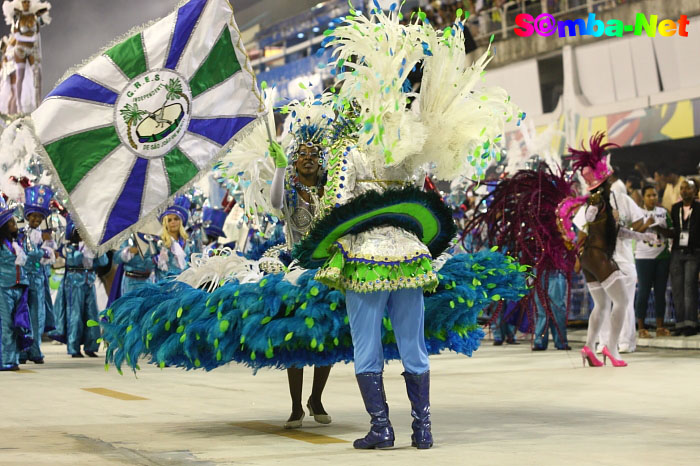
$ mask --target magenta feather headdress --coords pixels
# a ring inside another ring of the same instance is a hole
[[[574,171],[580,171],[590,191],[601,185],[613,172],[609,162],[608,148],[613,147],[620,147],[616,144],[612,143],[601,144],[605,136],[605,132],[598,132],[589,139],[590,150],[586,150],[582,141],[582,151],[569,147],[569,152],[573,160],[572,167]]]

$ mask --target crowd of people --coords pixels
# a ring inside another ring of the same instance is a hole
[[[620,281],[625,284],[627,298],[620,329],[618,348],[622,353],[635,352],[637,339],[674,336],[692,336],[698,333],[697,317],[700,310],[698,300],[698,233],[692,211],[698,200],[699,174],[680,175],[665,166],[651,173],[643,162],[637,162],[632,173],[624,175],[618,167],[612,165],[608,178],[602,186],[606,187],[618,228],[630,228],[639,232],[653,232],[654,237],[618,237],[612,259],[621,272]],[[553,311],[547,316],[538,298],[535,308],[530,304],[529,321],[517,312],[517,303],[511,303],[504,312],[495,313],[489,325],[495,345],[517,344],[516,335],[518,330],[532,335],[532,350],[546,350],[550,331],[557,349],[569,349],[566,332],[567,314],[589,317],[589,302],[595,303],[595,293],[579,285],[583,281],[577,266],[563,271],[550,280],[548,293]],[[492,202],[492,194],[483,188],[470,192],[461,207],[467,220]],[[596,349],[595,341],[607,341],[610,332],[608,316],[603,314],[600,330],[595,331],[591,346]],[[469,247],[482,243],[489,244],[485,237],[475,239],[472,231],[467,235]],[[587,223],[581,212],[576,223],[577,230],[584,231]],[[570,280],[571,298],[567,301],[567,286],[565,276],[568,272],[574,274]],[[494,187],[499,183],[499,176],[490,181]],[[602,345],[597,345],[597,352],[602,352]]]
[[[0,234],[3,245],[0,251],[3,298],[0,302],[2,333],[0,371],[16,371],[24,363],[44,364],[44,355],[41,349],[42,335],[65,345],[72,358],[97,357],[100,336],[98,313],[121,295],[179,273],[188,267],[191,255],[198,252],[208,254],[216,245],[219,238],[225,236],[222,229],[228,213],[224,208],[204,207],[200,223],[187,228],[191,202],[187,196],[181,196],[161,215],[162,231],[160,235],[141,234],[132,236],[117,250],[97,255],[84,243],[70,215],[62,216],[58,213],[66,211],[56,202],[52,188],[43,184],[24,188],[24,202],[6,204],[6,197],[0,197]],[[99,276],[98,283],[106,292],[104,299],[97,298],[96,283]],[[61,281],[54,294],[50,285],[52,277]]]
[[[515,15],[525,12],[535,17],[542,13],[546,13],[555,15],[570,10],[574,10],[587,7],[587,0],[519,0],[515,1],[509,0],[433,0],[422,8],[430,22],[438,27],[444,28],[455,20],[457,10],[461,9],[468,17],[467,25],[473,37],[485,37],[502,30],[502,21],[505,17],[509,28],[515,27]],[[608,0],[603,2],[596,3],[595,9],[608,8],[633,0]],[[419,9],[415,8],[411,13],[417,13]]]

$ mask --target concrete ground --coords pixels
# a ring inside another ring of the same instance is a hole
[[[45,345],[46,365],[28,365],[18,373],[0,373],[0,464],[199,465],[227,464],[244,465],[281,464],[326,465],[358,464],[407,465],[463,464],[476,465],[524,464],[551,465],[665,465],[700,464],[700,351],[645,349],[626,356],[628,368],[582,368],[579,343],[572,351],[531,352],[528,344],[495,347],[487,340],[473,358],[447,354],[432,358],[432,409],[436,447],[425,452],[410,447],[410,411],[399,364],[393,363],[386,368],[386,389],[397,440],[395,449],[382,451],[355,451],[350,442],[367,431],[368,423],[350,365],[333,368],[323,401],[333,419],[332,425],[323,426],[306,417],[302,430],[286,431],[281,428],[290,411],[285,373],[278,371],[262,371],[255,376],[243,366],[229,366],[207,373],[143,365],[136,378],[131,372],[121,376],[112,368],[105,373],[102,359],[70,359],[63,346]],[[306,393],[310,390],[311,372],[307,372]]]

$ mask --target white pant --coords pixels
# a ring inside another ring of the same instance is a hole
[[[628,301],[622,328],[620,333],[618,346],[627,346],[630,352],[635,351],[636,347],[636,320],[634,306],[634,301],[637,278],[636,268],[634,262],[623,261],[616,255],[615,259],[621,271],[626,277],[625,281],[628,292]],[[603,321],[599,334],[598,339],[599,344],[607,342],[610,334],[610,312],[603,313],[602,317]]]

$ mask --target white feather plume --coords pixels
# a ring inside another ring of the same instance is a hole
[[[228,247],[218,251],[216,255],[210,257],[202,254],[192,254],[190,263],[190,267],[177,276],[176,280],[197,288],[207,285],[207,291],[210,292],[228,282],[236,280],[242,283],[249,283],[258,281],[263,278],[263,274],[260,270],[257,261],[253,261],[239,255]]]
[[[481,82],[484,70],[492,56],[490,49],[471,65],[467,61],[464,45],[463,23],[459,21],[449,28],[438,31],[428,24],[413,23],[401,25],[399,12],[394,9],[388,13],[375,9],[369,18],[356,14],[347,17],[342,25],[332,28],[325,46],[334,47],[335,68],[347,68],[336,77],[341,86],[338,99],[356,102],[361,109],[359,147],[366,154],[375,173],[381,173],[383,168],[400,165],[407,172],[416,172],[423,168],[431,172],[436,179],[450,180],[460,176],[472,179],[481,178],[489,164],[500,156],[501,139],[507,122],[520,114],[503,87],[483,87]],[[403,87],[409,72],[423,59],[423,77],[420,91],[410,110]]]
[[[10,176],[18,179],[26,177],[34,184],[51,185],[51,178],[47,170],[42,169],[37,150],[37,144],[28,126],[24,124],[22,119],[16,119],[9,124],[0,135],[0,188],[9,198],[24,202],[24,190],[20,184],[10,180]]]
[[[417,166],[427,164],[434,177],[443,180],[451,180],[459,176],[475,179],[479,179],[493,159],[499,157],[501,140],[507,122],[518,116],[519,111],[503,88],[480,86],[485,68],[493,57],[490,48],[470,66],[464,48],[463,24],[458,22],[452,27],[439,32],[429,26],[425,26],[425,37],[432,55],[425,59],[420,93],[414,106],[418,106],[421,120],[425,127],[428,138],[422,151],[411,161]]]
[[[406,111],[409,97],[403,91],[403,86],[413,68],[423,57],[423,30],[418,24],[412,24],[405,26],[400,24],[398,10],[387,13],[379,12],[368,18],[357,12],[346,18],[345,23],[337,27],[327,41],[327,46],[334,47],[335,66],[347,69],[337,75],[337,85],[342,86],[339,91],[339,98],[357,104],[361,116],[359,123],[360,129],[358,143],[376,172],[380,172],[382,167],[396,165],[420,152],[426,139],[425,129],[416,115]]]
[[[217,176],[226,178],[238,183],[238,187],[243,193],[243,203],[246,211],[250,216],[254,223],[258,222],[258,214],[271,212],[270,197],[270,186],[274,175],[275,167],[274,160],[270,157],[268,149],[269,144],[268,133],[265,125],[257,125],[246,137],[233,146],[219,162],[214,171]],[[266,116],[270,128],[274,131],[275,125],[272,109],[276,94],[273,89],[269,89],[264,92],[265,107],[269,110]]]
[[[546,127],[546,129],[538,134],[533,121],[526,119],[520,127],[520,132],[523,138],[519,140],[512,140],[508,147],[506,159],[506,173],[513,174],[519,170],[527,168],[527,163],[537,157],[540,161],[546,163],[555,173],[561,166],[561,156],[552,146],[555,138],[561,137],[565,134],[556,128],[556,123],[552,123]]]

